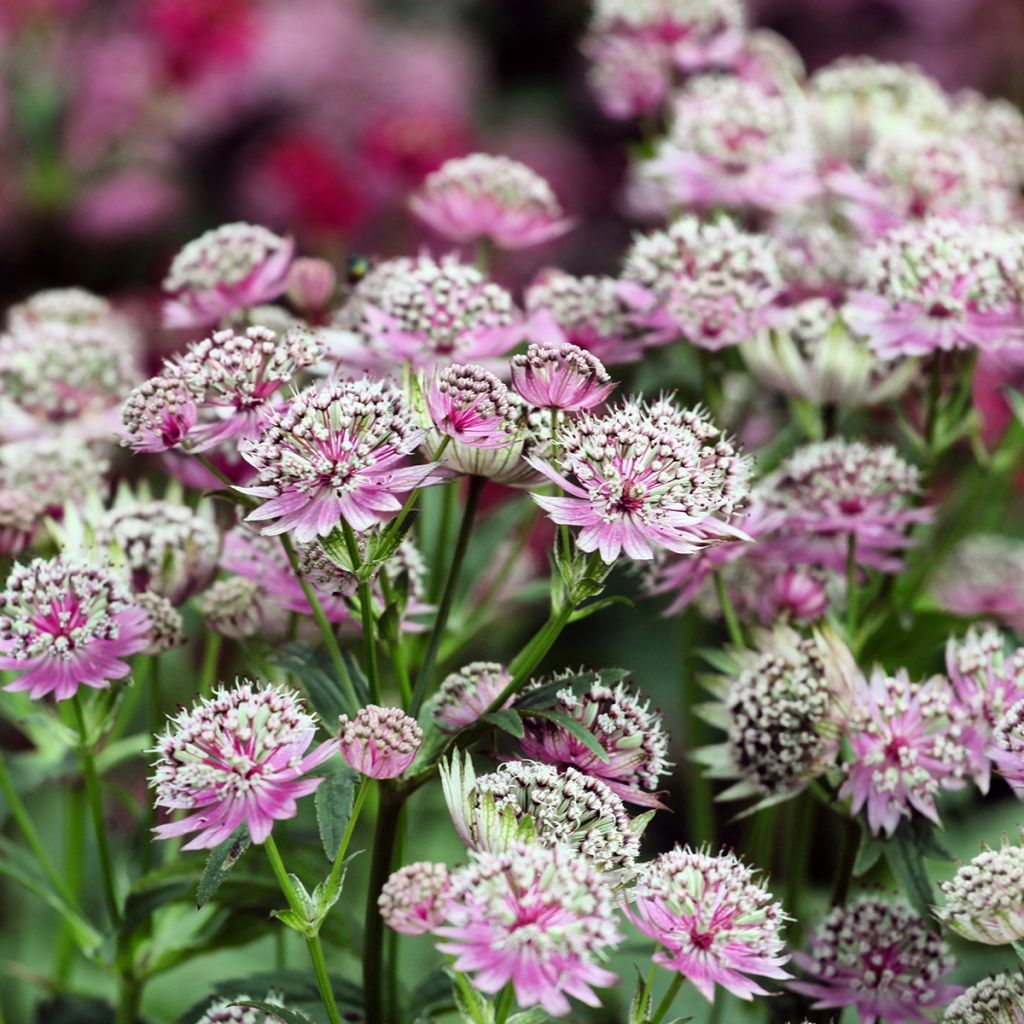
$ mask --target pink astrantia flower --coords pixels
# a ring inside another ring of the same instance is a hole
[[[405,866],[392,873],[382,889],[378,901],[381,916],[387,925],[395,931],[407,935],[425,934],[438,928],[444,922],[443,903],[449,888],[449,871],[445,864],[421,861]]]
[[[970,754],[961,739],[965,716],[949,683],[942,677],[934,677],[921,683],[912,682],[905,669],[892,676],[876,667],[869,680],[861,678],[852,685],[851,708],[844,724],[854,756],[839,795],[850,800],[853,815],[866,808],[868,824],[873,833],[893,835],[903,818],[909,818],[914,810],[940,825],[935,799],[942,790],[962,789],[971,769]]]
[[[989,790],[991,770],[991,749],[994,731],[1003,715],[1017,702],[1024,699],[1024,649],[1018,649],[1008,656],[1005,651],[1004,640],[999,631],[991,627],[978,630],[972,627],[962,640],[949,639],[946,650],[946,668],[958,700],[968,716],[961,739],[970,754],[975,782],[984,794]]]
[[[547,182],[524,164],[506,157],[478,153],[447,161],[440,169],[430,174],[410,200],[410,208],[417,218],[451,241],[458,242],[490,241],[499,248],[513,250],[530,247],[558,238],[571,228],[572,221],[564,217],[561,207]]]
[[[621,683],[612,688],[598,680],[580,694],[569,684],[555,696],[555,709],[587,729],[605,752],[606,759],[599,758],[590,747],[562,725],[547,718],[530,716],[526,707],[522,712],[525,732],[519,743],[524,757],[565,769],[571,767],[599,779],[624,801],[646,807],[662,807],[656,790],[671,766],[668,760],[668,739],[660,715],[633,689]]]
[[[1024,340],[1024,318],[1002,260],[1010,241],[995,230],[941,218],[930,218],[895,229],[863,254],[860,270],[862,286],[850,299],[844,315],[852,327],[865,336],[876,354],[886,359],[959,349],[994,349]]]
[[[211,698],[204,698],[171,718],[167,732],[159,738],[155,753],[159,754],[150,783],[155,791],[155,804],[169,811],[186,810],[194,813],[154,829],[158,838],[164,839],[198,833],[181,848],[186,850],[210,848],[218,845],[244,824],[253,842],[264,843],[275,821],[293,818],[297,812],[296,800],[315,791],[323,778],[302,778],[337,752],[337,740],[328,740],[307,753],[316,733],[316,722],[293,691],[242,679],[232,690],[218,688]]]
[[[661,40],[610,33],[594,33],[585,38],[580,47],[590,63],[587,75],[587,81],[601,110],[606,116],[622,120],[635,119],[658,111],[668,96],[672,81],[671,48]]]
[[[1007,710],[999,720],[993,733],[993,740],[990,753],[995,769],[1009,784],[1019,798],[1024,800],[1024,699],[1018,701]]]
[[[935,908],[935,915],[951,929],[971,942],[994,946],[1008,945],[1024,940],[1024,846],[1011,844],[1005,840],[1000,849],[985,848],[967,864],[961,866],[952,880],[940,884],[946,905]]]
[[[423,742],[423,733],[415,721],[398,708],[366,705],[351,720],[345,715],[340,716],[340,748],[345,760],[355,770],[374,779],[387,779],[399,777],[412,763]]]
[[[525,354],[514,355],[511,361],[511,380],[513,388],[527,401],[538,408],[575,412],[592,408],[605,400],[615,386],[598,358],[575,345],[566,342],[560,345],[530,344]]]
[[[784,287],[772,239],[745,231],[727,217],[708,224],[688,214],[674,221],[667,229],[638,237],[624,258],[623,279],[650,292],[652,305],[645,313],[660,323],[657,313],[675,328],[677,334],[698,347],[715,350],[744,343],[765,326],[765,310]]]
[[[656,963],[682,974],[710,1002],[714,1002],[716,985],[744,1000],[767,993],[750,975],[778,979],[791,977],[782,969],[788,958],[781,932],[787,916],[753,871],[732,854],[711,855],[707,852],[676,848],[646,864],[637,879],[632,902],[624,908],[627,917],[644,933],[662,947],[653,958]]]
[[[205,451],[232,438],[243,440],[255,438],[263,425],[268,401],[303,370],[321,359],[324,351],[322,342],[309,331],[296,329],[279,336],[267,328],[254,326],[242,333],[226,330],[216,332],[210,337],[190,346],[178,364],[181,377],[199,405],[202,423],[190,432],[188,448],[194,452]]]
[[[236,312],[274,299],[284,292],[294,251],[293,243],[259,226],[237,223],[221,226],[206,233],[189,243],[177,254],[163,283],[163,289],[171,296],[164,305],[164,322],[167,327],[182,328],[207,327]]]
[[[188,386],[178,364],[168,364],[160,374],[135,388],[128,396],[122,410],[121,442],[136,452],[157,453],[181,447],[197,424],[199,413],[194,394]]]
[[[656,39],[675,46],[679,55],[687,55],[692,63],[699,52],[720,47],[723,36],[733,37],[746,27],[746,5],[740,0],[600,0],[595,5],[591,23],[591,30],[618,35]]]
[[[485,449],[506,448],[513,440],[508,428],[509,409],[506,386],[482,366],[454,364],[445,368],[436,370],[424,396],[434,433],[447,437],[461,445]]]
[[[58,702],[75,696],[80,686],[102,689],[131,672],[125,658],[147,647],[150,622],[146,612],[134,605],[130,591],[107,571],[74,564],[63,558],[49,560],[39,559],[12,569],[0,598],[0,668],[20,673],[5,689],[26,692],[35,700],[52,693]]]
[[[436,929],[438,950],[455,957],[455,970],[473,974],[472,985],[491,996],[511,982],[517,1004],[523,1008],[539,1005],[551,1015],[560,1016],[570,1012],[569,996],[592,1006],[601,1005],[592,987],[610,987],[620,979],[601,965],[606,950],[620,941],[610,889],[591,865],[566,847],[517,844],[503,853],[470,853],[471,863],[453,874],[444,907],[445,924]]]
[[[688,555],[723,540],[746,536],[727,521],[740,509],[747,496],[748,463],[699,410],[681,410],[665,399],[650,404],[630,399],[601,417],[585,412],[562,428],[559,438],[560,468],[536,459],[530,463],[563,488],[567,496],[532,495],[556,523],[582,527],[576,542],[582,551],[598,551],[605,563],[613,563],[624,550],[629,558],[649,561],[660,548]]]
[[[397,495],[435,481],[435,464],[409,465],[409,457],[421,440],[424,432],[415,428],[400,392],[389,382],[368,380],[336,381],[298,393],[284,411],[271,410],[259,439],[241,444],[242,456],[259,471],[257,485],[239,489],[264,501],[246,517],[253,522],[270,522],[262,531],[269,536],[289,532],[302,543],[327,535],[343,520],[359,533],[393,517],[402,507]]]
[[[873,897],[863,897],[849,907],[834,907],[811,938],[811,953],[796,953],[793,960],[812,980],[789,983],[792,990],[816,999],[815,1009],[856,1008],[861,1024],[905,1024],[930,1020],[927,1010],[945,1005],[962,991],[961,987],[942,983],[940,979],[953,970],[955,963],[941,937],[902,903],[890,904]]]
[[[942,608],[960,617],[994,619],[1019,632],[1024,632],[1024,543],[1014,537],[983,534],[974,534],[959,542],[937,572],[930,588],[936,603]]]
[[[505,667],[498,663],[486,662],[472,662],[458,671],[447,676],[441,685],[433,702],[433,717],[442,731],[453,733],[474,723],[484,714],[512,680],[512,676]],[[510,696],[501,707],[507,707],[514,699]]]
[[[355,288],[348,302],[333,318],[332,352],[343,364],[386,373],[406,363],[427,370],[454,362],[483,362],[503,355],[515,346],[521,333],[520,316],[509,293],[451,254],[436,260],[425,254],[414,259],[402,257],[384,262],[372,269]]]

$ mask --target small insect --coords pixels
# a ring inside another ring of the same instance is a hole
[[[347,283],[353,286],[357,284],[366,277],[372,268],[372,262],[370,257],[359,254],[353,254],[346,259],[345,264],[345,275]]]

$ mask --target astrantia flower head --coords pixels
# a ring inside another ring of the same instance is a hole
[[[112,574],[104,570],[76,564],[60,558],[15,565],[0,596],[0,668],[20,673],[5,689],[28,692],[34,700],[52,693],[58,702],[74,696],[81,685],[101,689],[129,674],[130,666],[123,658],[147,648],[149,620],[145,612],[134,604],[131,595]]]
[[[636,285],[609,277],[587,276],[578,277],[556,270],[544,271],[526,291],[525,302],[529,318],[527,333],[530,339],[541,343],[557,345],[567,341],[591,353],[606,365],[629,363],[641,359],[647,347],[674,341],[674,332],[664,323],[657,329],[654,318],[640,312],[650,305],[650,293]]]
[[[1019,700],[1024,700],[1024,648],[1007,655],[1002,635],[991,626],[979,630],[972,627],[961,641],[950,639],[946,651],[946,668],[958,699],[968,715],[962,740],[971,755],[975,780],[982,792],[988,792],[991,767],[990,754],[994,730],[1004,713]]]
[[[211,1005],[199,1019],[196,1024],[277,1024],[279,1019],[273,1015],[254,1008],[234,1005],[235,1003],[251,1001],[251,996],[240,994],[231,999],[218,1001]],[[269,1004],[284,1007],[286,1003],[272,991],[259,1001]]]
[[[126,567],[134,591],[155,591],[179,606],[207,586],[214,576],[220,549],[220,537],[217,528],[208,516],[195,512],[186,506],[168,501],[128,501],[105,512],[92,524],[97,543]]]
[[[110,326],[115,317],[114,309],[107,300],[82,288],[70,287],[49,289],[38,292],[7,310],[6,320],[8,328],[15,332],[26,332],[51,326],[72,327],[95,327]]]
[[[417,862],[394,871],[382,888],[378,901],[379,911],[385,923],[396,932],[408,935],[416,935],[432,932],[444,922],[443,901],[449,888],[449,870],[443,863]]]
[[[1003,263],[1008,240],[997,231],[947,218],[934,217],[896,228],[863,254],[859,274],[862,286],[847,305],[845,316],[853,328],[865,336],[875,353],[884,358],[919,355],[956,349],[994,349],[1024,337],[1020,307]]]
[[[869,827],[876,834],[893,835],[903,818],[909,818],[914,810],[939,825],[936,798],[943,789],[961,789],[970,773],[970,755],[962,740],[965,716],[948,681],[938,676],[920,683],[913,682],[904,669],[891,676],[877,667],[869,680],[859,679],[851,694],[851,709],[845,722],[854,757],[839,796],[850,799],[853,815],[866,808]]]
[[[293,243],[259,226],[235,222],[213,229],[188,243],[175,257],[162,287],[170,296],[164,306],[164,321],[167,326],[181,328],[206,327],[237,311],[269,301],[281,295],[287,286],[287,275],[294,251]]]
[[[411,765],[423,742],[423,733],[417,723],[399,708],[365,705],[352,720],[345,715],[341,715],[339,732],[341,752],[351,768],[374,779],[388,779],[398,777]]]
[[[209,698],[202,698],[170,719],[168,731],[160,738],[154,752],[159,755],[151,779],[156,805],[170,811],[184,810],[194,812],[154,829],[160,839],[198,833],[181,848],[188,850],[215,847],[245,823],[253,843],[263,843],[270,834],[274,821],[295,817],[297,799],[315,791],[323,778],[302,778],[337,752],[337,741],[329,740],[307,753],[316,733],[316,722],[293,691],[242,679],[230,690],[221,687]]]
[[[328,535],[343,519],[359,533],[391,518],[402,506],[396,495],[425,484],[433,470],[433,465],[408,465],[408,457],[421,440],[423,432],[415,428],[401,392],[389,382],[367,380],[337,381],[300,392],[283,411],[271,411],[259,440],[241,444],[242,456],[259,471],[258,484],[242,490],[265,501],[246,517],[251,521],[270,523],[262,528],[265,534],[291,532],[300,543]]]
[[[0,554],[10,558],[16,557],[30,546],[42,521],[45,509],[36,498],[26,491],[11,489],[0,489]]]
[[[587,81],[600,109],[606,116],[623,120],[638,118],[658,111],[668,95],[672,82],[672,51],[661,39],[623,34],[591,33],[582,41],[581,48],[588,61]]]
[[[685,339],[698,347],[714,350],[742,343],[763,327],[763,310],[782,288],[782,279],[771,239],[742,230],[728,217],[707,224],[688,214],[676,220],[668,229],[638,237],[625,257],[623,279],[650,290],[656,303]]]
[[[491,996],[511,982],[518,1006],[525,1008],[538,1004],[556,1017],[570,1012],[569,995],[593,1007],[600,1003],[592,988],[616,984],[618,977],[600,965],[606,950],[620,941],[611,892],[594,868],[569,848],[518,843],[502,853],[471,853],[471,863],[453,874],[444,906],[445,924],[435,930],[439,950],[455,957],[455,970],[473,974],[472,985]]]
[[[480,718],[511,681],[512,677],[506,668],[499,663],[485,662],[473,662],[445,678],[433,702],[433,718],[444,732],[455,732],[472,724]],[[504,706],[511,702],[511,696]]]
[[[454,362],[478,362],[503,355],[517,343],[516,325],[518,315],[509,292],[485,278],[479,271],[450,254],[438,260],[423,254],[416,259],[400,258],[384,262],[375,268],[358,284],[349,301],[335,318],[336,326],[351,332],[351,343],[335,351],[343,363],[384,371],[406,363],[425,369]]]
[[[1019,798],[1024,799],[1024,699],[1018,701],[1008,709],[998,721],[994,730],[990,752],[994,766],[1000,775],[1004,777]]]
[[[454,364],[435,371],[424,396],[432,430],[431,448],[436,451],[443,436],[451,439],[445,450],[445,454],[452,445],[489,450],[507,447],[513,443],[514,437],[509,431],[509,409],[506,386],[491,373],[480,366]]]
[[[0,445],[0,484],[3,488],[29,496],[50,515],[59,518],[67,502],[80,504],[89,496],[103,493],[106,489],[105,476],[110,467],[108,459],[94,447],[64,436],[33,441],[23,441]]]
[[[727,522],[747,499],[748,462],[699,409],[683,411],[665,399],[649,404],[631,398],[602,416],[584,412],[559,430],[559,468],[534,459],[532,464],[565,490],[567,497],[532,495],[555,522],[581,527],[576,543],[582,551],[598,551],[605,563],[613,563],[623,551],[634,560],[650,560],[659,548],[690,555],[715,542],[743,535]]]
[[[1024,846],[1004,844],[999,850],[986,849],[960,868],[952,880],[941,884],[945,905],[936,909],[936,916],[949,927],[969,941],[990,945],[1009,945],[1024,938]]]
[[[240,576],[232,576],[214,582],[200,597],[198,604],[209,629],[222,636],[234,639],[245,639],[260,635],[265,639],[281,632],[287,617],[282,606],[275,603],[270,595],[258,584],[251,579]]]
[[[1001,162],[1009,173],[1010,182],[1020,185],[1024,184],[1024,113],[1011,101],[1001,97],[991,98],[973,90],[967,89],[958,92],[954,98],[954,106],[950,129],[953,136],[962,135],[980,143],[980,148],[994,159]]]
[[[308,330],[295,329],[279,335],[265,327],[253,326],[240,333],[229,330],[215,332],[212,336],[190,346],[178,365],[184,383],[193,395],[205,420],[190,436],[190,451],[203,451],[230,438],[251,438],[257,435],[263,422],[263,411],[268,400],[302,371],[320,360],[325,352],[322,341]]]
[[[519,743],[526,757],[562,768],[571,767],[601,780],[624,801],[646,807],[659,807],[656,790],[669,769],[668,740],[660,714],[630,686],[620,683],[613,687],[598,681],[579,694],[571,684],[559,691],[555,699],[557,710],[586,728],[605,752],[607,760],[603,760],[563,726],[547,718],[531,717],[523,710],[525,734]]]
[[[839,749],[843,689],[843,678],[834,652],[818,637],[804,638],[790,628],[779,625],[770,633],[759,634],[756,651],[736,653],[736,674],[714,678],[708,685],[722,701],[702,709],[704,717],[727,732],[726,743],[701,751],[699,759],[710,766],[709,776],[739,780],[719,798],[785,798],[799,791],[834,765]]]
[[[526,165],[507,157],[476,153],[447,161],[440,169],[430,174],[410,200],[410,208],[420,220],[452,242],[473,242],[484,239],[503,249],[522,249],[546,242],[563,235],[571,226],[548,183]]]
[[[944,1005],[961,992],[960,988],[940,981],[956,964],[940,937],[903,903],[891,904],[873,897],[864,897],[847,907],[835,907],[812,936],[810,954],[797,953],[793,960],[811,979],[790,984],[791,989],[816,999],[815,1008],[829,1009],[855,1006],[862,1024],[925,1022],[927,1009]]]
[[[137,452],[160,452],[180,447],[189,436],[198,422],[199,414],[195,396],[187,384],[178,364],[167,365],[161,373],[134,388],[127,398],[122,408],[122,443]]]
[[[603,402],[616,386],[597,357],[573,344],[567,342],[560,345],[529,345],[525,354],[514,355],[511,361],[511,384],[521,396],[536,407],[573,412],[589,409]]]
[[[134,595],[133,603],[146,614],[149,620],[148,642],[142,653],[153,655],[162,654],[181,646],[185,643],[184,625],[181,615],[168,599],[149,590]]]
[[[931,584],[932,597],[940,607],[960,617],[994,619],[1018,630],[1024,630],[1024,543],[1014,537],[982,534],[974,534],[960,541],[937,571]]]
[[[814,297],[777,311],[769,330],[761,332],[741,346],[744,362],[759,381],[789,396],[804,399],[818,405],[833,404],[848,409],[882,404],[899,397],[918,376],[920,367],[912,360],[885,361],[875,356],[864,342],[854,337],[831,302],[825,298]]]
[[[1001,975],[984,979],[950,1003],[943,1018],[943,1024],[1024,1024],[1024,973]]]
[[[801,102],[792,91],[773,91],[755,81],[727,75],[705,75],[691,80],[675,97],[670,133],[659,146],[653,158],[638,168],[643,181],[660,193],[665,209],[726,207],[776,211],[797,206],[820,190],[808,123]]]
[[[910,545],[907,527],[930,519],[930,510],[912,506],[920,488],[919,471],[901,458],[894,448],[838,438],[797,448],[765,482],[761,491],[768,508],[784,512],[794,537],[793,548],[807,561],[813,560],[809,545],[816,537],[820,548],[813,558],[835,569],[843,567],[849,536],[855,537],[857,562],[884,571],[897,571],[901,563],[894,553]],[[808,534],[810,539],[797,535],[801,532]]]
[[[790,977],[782,968],[788,959],[781,933],[787,915],[751,869],[732,854],[713,855],[706,851],[675,848],[642,867],[625,914],[646,935],[663,947],[653,957],[655,963],[684,975],[709,1002],[714,1001],[716,985],[744,1000],[767,993],[750,975],[778,979]]]

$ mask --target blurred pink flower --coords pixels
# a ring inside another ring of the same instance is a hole
[[[351,768],[373,779],[393,779],[404,773],[414,760],[423,742],[423,734],[416,722],[399,708],[365,705],[352,720],[345,715],[340,716],[339,742],[342,755]]]

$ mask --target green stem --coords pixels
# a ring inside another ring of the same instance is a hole
[[[858,602],[859,590],[857,580],[857,534],[852,532],[848,535],[846,565],[847,630],[848,640],[852,648],[855,644],[858,615]]]
[[[200,675],[200,695],[208,698],[212,693],[217,681],[219,657],[222,645],[222,638],[220,634],[210,630],[207,635]]]
[[[286,533],[281,535],[281,541],[293,572],[303,590],[322,635],[340,684],[353,711],[360,706],[351,677],[343,658],[333,629],[325,614],[313,588],[301,572],[295,551],[290,539]]]
[[[119,978],[119,991],[117,1011],[114,1024],[136,1024],[142,996],[142,989],[136,978],[131,974],[121,974]]]
[[[938,423],[942,385],[941,356],[940,352],[935,352],[931,357],[930,374],[925,429],[925,434],[930,458],[934,460],[938,454],[935,450],[935,445]]]
[[[416,680],[410,713],[414,718],[418,715],[424,701],[437,654],[457,592],[463,563],[474,524],[481,494],[486,484],[486,478],[474,476],[470,478],[468,494],[452,559],[425,655]]]
[[[851,885],[862,833],[856,819],[848,818],[844,821],[844,833],[842,849],[836,872],[832,897],[832,906],[841,906],[845,904]]]
[[[476,244],[476,255],[475,259],[476,267],[480,274],[485,276],[489,274],[494,252],[494,244],[492,239],[488,237],[481,237]]]
[[[391,624],[396,634],[387,638],[387,649],[399,688],[403,708],[410,707],[412,700],[412,690],[403,638],[401,631],[401,623],[396,621]],[[395,602],[395,594],[389,577],[386,570],[382,570],[379,577],[385,608],[392,606]]]
[[[732,644],[743,649],[746,645],[744,634],[734,607],[728,594],[724,580],[720,570],[715,569],[713,573],[715,589]]]
[[[455,482],[441,489],[442,493],[438,497],[441,503],[440,516],[434,541],[432,563],[428,592],[428,602],[437,605],[443,591],[444,582],[441,575],[442,567],[449,564],[448,549],[452,523],[458,503],[458,487]]]
[[[650,1021],[650,1024],[660,1024],[667,1014],[673,1003],[685,979],[683,975],[677,973],[659,1004],[653,1016]]]
[[[191,455],[199,461],[202,466],[228,488],[232,493],[237,495],[244,502],[251,505],[256,503],[246,495],[237,492],[235,483],[210,461],[204,454],[195,452],[190,452]]]
[[[365,1024],[387,1024],[384,1014],[383,997],[383,925],[378,906],[379,895],[391,871],[392,855],[397,832],[399,813],[403,800],[402,794],[395,788],[393,783],[381,782],[380,801],[374,838],[364,922],[363,977]]]
[[[164,727],[163,698],[161,674],[159,659],[153,658],[149,674],[147,701],[149,730],[154,739],[159,736]],[[154,861],[162,860],[164,847],[153,840],[152,829],[156,822],[156,807],[152,800],[146,802],[146,826],[145,841],[142,853],[143,870],[148,871],[153,865]]]
[[[93,752],[89,738],[80,694],[76,693],[72,700],[76,723],[80,739],[79,750],[86,787],[86,794],[90,809],[97,842],[103,885],[104,898],[111,922],[116,926],[120,925],[121,917],[120,903],[117,895],[113,864],[104,818],[101,789]]]
[[[330,1024],[342,1024],[342,1020],[328,976],[321,943],[318,935],[306,935],[306,942],[322,1002]],[[305,913],[272,835],[269,835],[264,844],[273,870],[283,894],[291,910],[301,919]]]
[[[495,1018],[495,1024],[504,1024],[514,1006],[514,988],[509,982],[501,991],[496,1001],[494,1014]]]
[[[360,609],[360,618],[370,701],[379,705],[381,700],[381,686],[376,645],[376,622],[369,582],[361,577],[360,569],[362,561],[354,532],[348,523],[343,520],[342,525],[344,539],[353,568],[359,577],[358,594]]]

